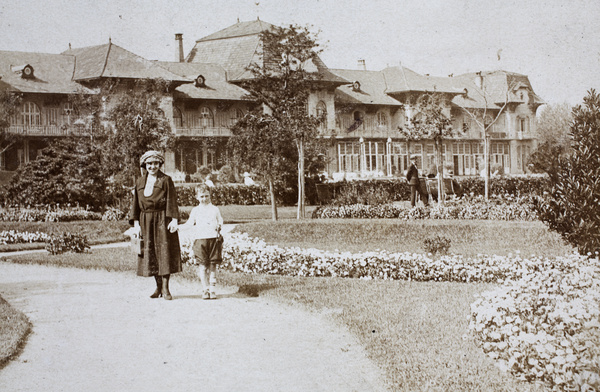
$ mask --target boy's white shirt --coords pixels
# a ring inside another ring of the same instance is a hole
[[[218,231],[222,225],[223,221],[219,209],[215,206],[211,204],[200,204],[192,209],[189,217],[185,224],[180,225],[180,229],[186,230],[186,234],[191,240],[200,239],[216,238],[219,233]]]

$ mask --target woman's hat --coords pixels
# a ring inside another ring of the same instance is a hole
[[[141,158],[140,159],[140,166],[145,166],[145,162],[151,158],[155,158],[154,159],[159,161],[161,163],[159,164],[164,164],[164,156],[161,152],[154,150],[150,150],[143,154]]]

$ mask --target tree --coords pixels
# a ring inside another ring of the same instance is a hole
[[[75,126],[81,127],[83,134],[100,146],[102,151],[103,173],[114,182],[115,187],[120,188],[140,175],[139,158],[145,151],[152,149],[164,151],[174,146],[175,139],[169,123],[161,106],[168,93],[169,83],[160,79],[148,79],[128,82],[118,81],[109,81],[98,86],[92,94],[86,91],[71,95],[70,100],[74,107]]]
[[[426,139],[434,141],[435,160],[438,188],[438,202],[444,204],[444,193],[443,170],[442,166],[443,160],[441,155],[443,140],[454,135],[454,131],[451,124],[451,118],[444,113],[445,109],[442,97],[440,95],[426,94],[419,99],[417,106],[418,114],[410,121],[408,125],[399,129],[407,141],[413,141]]]
[[[20,94],[7,90],[0,90],[0,155],[6,151],[16,143],[20,141],[23,138],[17,133],[11,132],[9,128],[11,124],[11,117],[17,115],[21,104],[22,98]]]
[[[556,176],[559,166],[559,159],[569,153],[571,140],[569,134],[570,126],[572,119],[572,107],[565,103],[556,105],[547,105],[542,112],[537,120],[537,132],[538,146],[529,159],[529,163],[534,172],[543,172],[547,173],[552,177]]]
[[[515,82],[510,83],[506,90],[503,102],[495,102],[496,105],[500,105],[498,109],[490,110],[490,95],[487,91],[487,87],[484,79],[481,75],[481,89],[475,89],[474,94],[478,94],[483,101],[483,108],[469,108],[465,106],[459,105],[463,112],[473,120],[481,130],[484,146],[484,159],[485,199],[489,199],[490,179],[490,131],[508,106],[510,90],[515,86]],[[465,99],[470,99],[466,94]]]
[[[598,215],[598,205],[600,201],[600,137],[600,97],[593,88],[584,99],[583,105],[576,106],[572,111],[573,119],[570,129],[571,144],[570,153],[558,158],[558,169],[555,177],[551,177],[551,191],[537,206],[541,218],[551,229],[560,233],[565,240],[576,247],[581,254],[600,251],[600,215]]]
[[[304,217],[305,160],[321,151],[318,147],[318,126],[321,120],[308,114],[308,97],[315,84],[318,74],[307,69],[314,68],[314,61],[319,51],[315,36],[305,27],[291,25],[285,28],[275,26],[260,33],[261,44],[261,64],[253,63],[248,67],[253,77],[242,84],[254,100],[263,106],[265,113],[264,120],[269,122],[270,128],[278,135],[289,134],[297,149],[298,185],[298,219]]]
[[[228,148],[237,164],[246,169],[260,173],[267,182],[269,187],[272,210],[272,220],[277,221],[277,203],[275,190],[276,184],[281,182],[284,175],[294,169],[294,162],[297,150],[294,145],[294,140],[290,132],[284,132],[278,124],[276,119],[260,110],[256,110],[247,114],[234,125],[231,130],[233,135],[228,142]]]
[[[50,143],[35,160],[21,167],[13,177],[7,187],[7,202],[24,205],[49,204],[72,204],[87,205],[95,209],[101,209],[104,205],[107,194],[106,189],[106,179],[102,170],[101,154],[96,145],[86,138],[76,137],[58,138]]]

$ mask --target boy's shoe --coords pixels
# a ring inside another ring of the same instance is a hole
[[[217,299],[217,296],[215,292],[214,291],[210,291],[210,299]]]
[[[205,290],[203,293],[202,298],[205,299],[210,299],[211,297],[208,290]]]

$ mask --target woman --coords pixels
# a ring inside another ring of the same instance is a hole
[[[180,272],[181,266],[180,246],[177,232],[178,218],[178,208],[176,191],[171,177],[163,173],[160,169],[164,162],[164,155],[157,151],[147,151],[140,159],[140,165],[145,173],[135,183],[132,205],[129,222],[134,226],[134,230],[143,240],[143,252],[138,258],[137,276],[154,276],[156,283],[156,291],[149,297],[154,298],[164,297],[167,301],[172,299],[169,289],[169,282],[170,274]]]

